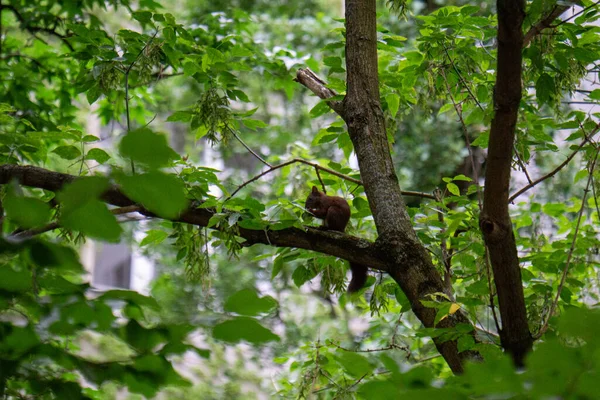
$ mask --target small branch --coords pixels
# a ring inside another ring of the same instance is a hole
[[[524,173],[529,184],[533,183],[528,172],[523,161],[522,160],[517,150],[516,145],[513,144],[513,151],[517,160],[517,162],[521,168]]]
[[[261,162],[271,168],[274,167],[266,161],[248,146],[235,132],[229,125],[226,125],[226,127],[235,138],[256,158]]]
[[[315,171],[318,179],[321,184],[321,185],[323,189],[323,193],[327,194],[326,193],[326,188],[324,183],[322,179],[318,168],[315,168]]]
[[[134,60],[130,64],[125,72],[125,96],[126,114],[127,132],[129,133],[131,130],[130,121],[129,98],[129,74],[134,66],[148,46],[149,46],[157,35],[159,31],[157,29],[153,36],[150,39],[142,48]],[[135,174],[135,169],[134,165],[133,160],[130,160],[132,172]]]
[[[448,250],[446,240],[444,237],[446,233],[445,223],[444,219],[444,215],[441,208],[437,210],[438,220],[441,225],[441,240],[440,245],[442,256],[442,260],[445,268],[444,275],[444,283],[449,293],[451,293],[453,288],[452,289],[451,268],[452,254]],[[438,202],[443,206],[443,202],[442,191],[437,187],[434,193]]]
[[[338,232],[326,231],[307,227],[299,228],[287,228],[274,231],[267,228],[261,229],[251,229],[237,226],[237,235],[245,240],[245,246],[262,244],[279,247],[286,247],[304,249],[329,255],[367,266],[371,269],[388,272],[388,261],[378,245],[373,242]],[[60,191],[64,185],[71,183],[81,178],[71,175],[50,171],[39,167],[5,164],[0,166],[0,185],[16,180],[23,186],[34,187],[55,192]],[[127,208],[128,212],[136,211],[147,217],[157,218],[157,216],[132,200],[122,193],[118,187],[113,185],[102,194],[100,200],[118,207],[134,206],[136,208]],[[203,227],[207,227],[210,220],[217,211],[213,208],[199,208],[191,206],[177,217],[169,220]],[[227,214],[228,210],[225,209],[220,211]],[[210,229],[220,229],[218,226]]]
[[[12,58],[23,58],[29,60],[36,65],[42,69],[48,71],[48,70],[40,61],[33,57],[25,55],[18,53],[11,53],[13,54],[8,54],[4,56],[0,56],[0,60],[8,60]]]
[[[553,177],[557,173],[569,163],[579,152],[584,145],[588,142],[590,137],[586,137],[581,143],[576,150],[572,153],[558,166],[554,170],[532,182],[521,189],[511,196],[508,200],[509,203],[513,203],[516,198],[530,189],[549,178]],[[600,123],[593,132],[591,136],[596,134],[600,128]]]
[[[487,245],[484,248],[484,258],[486,266],[486,274],[489,292],[489,307],[490,307],[497,332],[501,332],[500,326],[495,307],[494,298],[494,293],[492,287],[491,273],[491,269],[488,251]]]
[[[556,310],[558,303],[569,269],[571,261],[579,231],[584,210],[585,210],[587,194],[589,193],[594,171],[600,150],[600,148],[598,148],[589,168],[589,174],[585,190],[583,194],[581,206],[578,213],[578,217],[570,248],[567,257],[566,263],[562,273],[561,280],[559,284],[555,298],[548,313],[544,323],[537,334],[534,337],[535,340],[541,338],[548,329],[550,319]]]
[[[307,88],[320,98],[325,100],[337,96],[336,92],[326,87],[326,82],[321,79],[312,71],[308,68],[298,70],[295,80]],[[345,120],[345,116],[343,102],[332,100],[327,102],[330,107],[333,110]]]
[[[42,227],[21,231],[10,236],[13,238],[23,239],[28,238],[47,232],[51,231],[60,227],[59,222],[52,222]],[[133,212],[137,212],[141,210],[141,207],[136,205],[127,206],[113,209],[109,211],[114,215],[119,215]]]
[[[296,163],[300,163],[308,165],[313,167],[316,169],[320,169],[334,175],[357,184],[362,185],[361,181],[350,177],[333,170],[305,160],[295,158],[293,159],[272,167],[266,170],[240,185],[226,200],[227,201],[238,193],[242,188],[255,181],[259,179],[263,176],[283,167]]]
[[[554,26],[553,25],[554,28],[566,23],[582,14],[591,9],[597,6],[600,2],[600,1],[598,1],[584,8],[578,12],[574,14],[568,18],[560,22]],[[579,3],[580,2],[576,3],[579,4]]]
[[[166,79],[179,76],[183,76],[185,74],[182,72],[178,72],[170,74],[164,74],[160,72],[151,75],[152,80],[151,78],[146,82],[142,83],[138,83],[134,85],[131,86],[131,88],[136,88],[150,86],[156,83]]]
[[[465,80],[462,76],[455,64],[454,61],[449,54],[448,50],[447,49],[445,45],[444,48],[445,53],[459,78],[459,79],[469,94],[469,95],[473,100],[481,111],[484,111],[484,109],[476,97],[473,93]],[[446,81],[447,86],[448,86],[448,82]],[[450,90],[449,93],[451,93]],[[453,102],[454,104],[454,99]]]
[[[345,180],[349,181],[362,186],[362,182],[359,180],[340,173],[331,169],[319,165],[319,164],[297,158],[293,159],[274,166],[264,171],[237,187],[231,195],[227,197],[226,201],[230,199],[238,193],[243,188],[249,184],[274,171],[283,167],[296,163],[302,163],[311,166],[317,170],[321,170]],[[434,195],[422,192],[408,191],[401,191],[402,195],[426,198],[434,200],[436,199]]]
[[[57,32],[55,29],[33,26],[32,27],[15,6],[9,5],[4,5],[0,4],[0,10],[5,9],[12,11],[12,12],[25,30],[26,30],[35,38],[45,43],[45,42],[36,35],[36,32],[42,32],[51,35],[55,36],[61,40],[69,49],[70,51],[74,51],[74,49],[67,39],[67,36]]]
[[[0,197],[0,235],[2,234],[3,230],[4,219],[5,219],[4,213],[4,209],[1,195]],[[0,43],[1,41],[1,31],[0,33]],[[1,0],[0,1],[1,3]]]
[[[396,349],[411,353],[407,347],[396,344],[391,344],[387,346],[379,348],[360,350],[354,350],[342,347],[330,341],[329,344],[339,349],[347,352],[360,353],[370,353],[375,352],[386,351]]]
[[[560,5],[556,4],[552,9],[545,17],[531,27],[524,36],[523,41],[523,48],[527,47],[535,36],[539,34],[543,30],[550,27],[551,23],[570,7],[570,5]]]
[[[449,94],[455,110],[460,121],[463,133],[469,154],[472,169],[475,182],[477,189],[479,210],[483,209],[482,208],[482,199],[481,188],[479,182],[478,170],[475,164],[473,153],[468,131],[462,115],[462,111],[461,107],[457,104],[453,95],[452,94],[449,83],[446,76],[445,72],[441,69],[441,73],[446,85]],[[477,101],[475,97],[473,97],[475,99],[476,103]]]

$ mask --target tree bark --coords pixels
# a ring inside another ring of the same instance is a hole
[[[387,273],[387,264],[377,244],[369,241],[341,233],[309,228],[304,229],[290,228],[274,231],[245,229],[238,226],[239,236],[246,239],[245,246],[260,244],[282,247],[300,248],[334,256],[367,266]],[[75,176],[47,170],[37,167],[6,164],[0,166],[0,185],[9,183],[14,180],[25,186],[33,187],[55,192],[60,191],[63,187],[79,178]],[[199,226],[207,226],[210,219],[216,211],[214,209],[191,207],[180,214],[173,222],[182,222]],[[104,193],[101,198],[104,202],[119,207],[125,207],[137,204],[121,192],[118,187],[113,186]],[[137,212],[150,217],[156,216],[140,206]]]
[[[434,327],[435,309],[425,307],[420,301],[435,293],[445,293],[448,297],[452,297],[434,266],[428,253],[417,237],[409,217],[393,165],[386,133],[384,117],[380,103],[378,72],[376,17],[376,0],[348,0],[346,4],[346,44],[347,94],[343,103],[343,115],[357,156],[362,180],[378,233],[377,241],[386,252],[391,276],[399,285],[410,301],[412,310],[426,327]],[[435,339],[435,345],[454,373],[462,373],[465,359],[480,358],[478,353],[470,351],[458,352],[456,341],[442,341]],[[439,322],[437,327],[450,328],[462,323],[472,325],[467,317],[460,311]]]
[[[483,208],[480,218],[480,225],[489,254],[494,276],[502,322],[500,334],[502,347],[510,353],[516,365],[522,365],[525,354],[532,348],[532,337],[529,331],[517,250],[508,208],[509,185],[516,123],[522,92],[521,82],[523,37],[522,26],[525,13],[525,5],[523,0],[498,0],[498,35],[497,76],[494,95],[494,103],[495,113],[491,127],[488,151]]]

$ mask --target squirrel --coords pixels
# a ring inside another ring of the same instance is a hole
[[[324,193],[319,191],[314,185],[311,192],[306,200],[305,206],[306,210],[316,217],[323,220],[322,229],[344,232],[350,218],[350,208],[348,202],[343,198],[336,196],[329,196]],[[367,273],[368,269],[366,266],[350,262],[350,268],[352,272],[352,277],[348,287],[348,292],[353,293],[361,289],[366,282],[368,275]]]

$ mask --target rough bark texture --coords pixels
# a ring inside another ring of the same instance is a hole
[[[275,231],[263,230],[255,230],[239,228],[239,235],[246,239],[245,245],[263,244],[281,247],[291,247],[311,250],[345,259],[352,262],[366,265],[370,268],[387,272],[387,265],[377,244],[338,232],[325,231],[309,228],[305,230],[294,228],[289,228]],[[60,191],[63,186],[74,181],[77,177],[70,175],[46,170],[42,168],[30,166],[6,165],[0,165],[0,184],[5,184],[15,180],[25,186],[40,188],[54,192]],[[188,223],[199,226],[207,226],[210,219],[215,211],[207,208],[189,208],[180,215],[175,221]],[[135,205],[136,203],[123,194],[118,187],[113,186],[104,193],[102,198],[106,203],[120,207]],[[152,213],[146,210],[141,206],[138,212],[146,216],[155,217]]]
[[[343,103],[343,113],[358,160],[362,179],[379,236],[377,240],[388,256],[389,272],[410,300],[412,309],[426,327],[433,327],[436,310],[424,307],[420,302],[429,294],[440,292],[452,297],[432,263],[429,254],[417,238],[410,221],[392,161],[386,133],[384,117],[380,104],[378,74],[376,32],[376,0],[348,0],[346,4],[346,36],[347,94]],[[434,343],[454,373],[460,373],[463,369],[463,361],[479,355],[473,352],[458,352],[455,341],[441,342],[437,339]],[[464,314],[458,312],[436,325],[440,327],[452,327],[459,323],[471,324]]]
[[[529,331],[518,257],[508,206],[509,185],[516,123],[522,92],[521,82],[523,38],[522,27],[525,5],[523,0],[498,0],[498,52],[497,77],[494,96],[495,113],[491,128],[488,152],[483,209],[480,219],[480,226],[488,249],[496,286],[502,323],[500,335],[503,348],[511,353],[516,364],[522,366],[524,357],[531,347],[533,341]]]

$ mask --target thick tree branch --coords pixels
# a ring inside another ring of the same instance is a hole
[[[312,71],[308,68],[303,69],[298,69],[295,80],[310,90],[316,95],[322,99],[328,99],[338,95],[336,92],[326,87],[326,83],[322,80]],[[332,109],[344,119],[344,112],[342,102],[332,100],[327,102]]]
[[[500,333],[502,346],[510,353],[517,365],[523,365],[524,356],[532,347],[532,338],[528,326],[518,255],[512,225],[508,211],[508,194],[517,117],[522,93],[521,81],[523,40],[522,25],[525,14],[525,0],[498,0],[498,39],[497,76],[494,94],[495,115],[492,121],[489,142],[483,208],[480,218],[480,225],[488,251],[494,275],[502,325]]]
[[[246,245],[263,244],[279,247],[291,247],[305,249],[327,254],[365,265],[375,270],[387,271],[385,254],[379,250],[378,245],[372,242],[337,232],[323,231],[318,229],[308,228],[304,230],[296,228],[289,228],[275,231],[246,229],[239,227],[239,236],[246,239]],[[46,170],[40,167],[12,165],[0,165],[0,184],[6,184],[13,180],[18,181],[21,185],[43,189],[55,192],[60,191],[63,187],[79,178],[75,176]],[[215,211],[211,209],[203,209],[189,208],[173,221],[188,223],[200,226],[207,226]],[[102,201],[120,207],[136,206],[136,203],[123,194],[117,186],[113,186],[102,195]],[[139,205],[139,214],[151,217],[157,217]]]
[[[570,5],[562,5],[556,4],[549,13],[545,16],[538,22],[532,26],[524,36],[523,41],[523,47],[527,47],[535,36],[539,34],[543,30],[550,27],[551,23],[563,13],[570,8]]]
[[[378,75],[376,8],[376,0],[347,0],[346,5],[346,36],[347,94],[343,102],[343,116],[357,156],[362,180],[379,236],[377,240],[388,255],[391,276],[399,285],[410,301],[412,310],[426,327],[434,327],[436,310],[424,306],[421,301],[435,293],[444,293],[452,299],[450,289],[445,286],[426,249],[418,239],[414,230],[404,202],[389,149],[383,112],[381,108]],[[454,373],[462,373],[464,360],[480,357],[478,353],[470,351],[458,352],[456,341],[442,341],[437,338],[433,342]],[[436,327],[451,328],[460,323],[472,325],[465,314],[460,311],[437,323]]]

